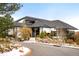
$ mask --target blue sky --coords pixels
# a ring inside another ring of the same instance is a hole
[[[79,3],[46,3],[48,4],[44,3],[24,3],[22,8],[19,10],[15,12],[16,13],[12,15],[15,21],[16,20],[17,20],[23,17],[27,16],[31,16],[39,18],[41,18],[49,20],[61,20],[77,28],[79,28],[79,24],[78,26],[79,20]]]

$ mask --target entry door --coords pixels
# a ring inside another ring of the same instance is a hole
[[[32,29],[32,37],[36,37],[35,36],[39,35],[39,28],[37,27],[33,28]]]

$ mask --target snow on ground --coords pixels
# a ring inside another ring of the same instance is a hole
[[[31,50],[29,48],[25,47],[21,47],[18,49],[13,49],[12,51],[8,52],[0,53],[0,56],[21,56],[28,55],[29,54]]]

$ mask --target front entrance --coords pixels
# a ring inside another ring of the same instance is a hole
[[[35,36],[39,35],[39,27],[33,27],[32,30],[32,37],[37,37]]]

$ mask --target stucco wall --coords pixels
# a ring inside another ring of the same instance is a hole
[[[45,31],[47,33],[51,33],[51,31],[55,31],[55,29],[53,28],[40,28],[40,34],[43,30],[43,33]]]

